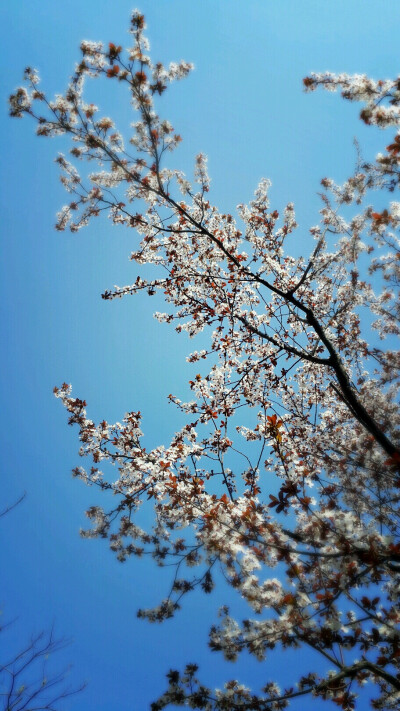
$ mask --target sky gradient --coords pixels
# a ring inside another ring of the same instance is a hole
[[[155,310],[164,310],[158,298],[138,297],[106,302],[99,298],[103,290],[135,281],[136,268],[127,258],[137,242],[135,233],[98,221],[77,234],[54,232],[55,214],[66,201],[54,160],[58,151],[67,150],[64,141],[38,139],[27,119],[10,121],[4,105],[28,64],[38,69],[47,95],[63,92],[84,38],[126,44],[131,3],[126,1],[80,0],[4,3],[0,13],[3,57],[1,122],[3,182],[1,197],[2,230],[1,301],[3,344],[1,355],[2,481],[0,511],[26,491],[26,500],[0,522],[2,586],[0,602],[4,620],[17,620],[7,634],[7,647],[18,649],[30,634],[53,625],[58,634],[72,639],[72,644],[60,657],[60,664],[72,662],[71,681],[88,680],[87,691],[64,705],[72,711],[143,711],[165,687],[165,672],[189,662],[199,662],[203,681],[216,686],[233,677],[257,687],[277,673],[284,684],[284,667],[300,661],[296,655],[274,656],[264,665],[245,659],[243,664],[229,665],[207,651],[207,633],[220,605],[229,602],[240,618],[247,610],[220,586],[211,596],[190,595],[176,619],[155,627],[136,619],[136,608],[156,603],[168,590],[169,572],[135,560],[120,565],[102,541],[81,540],[79,533],[87,506],[102,501],[96,492],[70,477],[70,472],[79,462],[77,432],[67,427],[65,413],[52,395],[52,387],[71,381],[76,396],[87,399],[89,417],[115,422],[129,410],[142,410],[147,447],[167,442],[181,421],[167,400],[168,392],[185,398],[190,371],[185,371],[185,358],[194,345],[151,317]],[[183,82],[173,85],[159,104],[161,115],[170,120],[184,141],[169,163],[191,175],[195,155],[200,151],[207,153],[212,181],[210,197],[221,209],[234,212],[236,204],[248,201],[262,176],[272,179],[271,206],[281,212],[287,201],[294,201],[299,224],[292,247],[296,253],[310,251],[308,228],[319,221],[319,181],[327,175],[339,182],[351,174],[355,160],[354,137],[358,137],[365,157],[371,157],[387,143],[378,129],[368,129],[358,121],[359,107],[325,92],[305,95],[301,79],[312,71],[366,73],[381,79],[398,75],[399,0],[247,0],[141,0],[140,9],[146,16],[153,58],[166,62],[183,59],[195,63],[195,71]],[[134,119],[127,98],[98,83],[95,100],[109,112],[125,135]],[[5,648],[5,634],[0,637],[0,648]]]

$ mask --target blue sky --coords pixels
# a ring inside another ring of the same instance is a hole
[[[29,122],[7,119],[5,99],[20,81],[25,65],[38,67],[48,95],[65,90],[82,38],[127,43],[130,1],[81,0],[29,2],[18,0],[1,5],[2,109],[1,116],[3,184],[1,195],[2,232],[1,299],[3,346],[1,353],[2,509],[26,490],[27,500],[0,522],[2,585],[0,601],[4,619],[18,618],[7,643],[18,647],[29,633],[54,625],[58,633],[74,640],[62,657],[75,665],[70,678],[89,681],[87,691],[64,706],[73,711],[142,711],[165,688],[164,673],[189,661],[199,662],[204,680],[217,685],[234,676],[256,686],[277,673],[282,679],[282,667],[300,664],[297,656],[274,657],[262,665],[245,660],[240,668],[225,664],[207,650],[207,632],[221,603],[232,602],[243,617],[247,611],[221,588],[209,597],[190,596],[176,619],[156,628],[136,619],[136,608],[149,605],[168,589],[168,572],[156,570],[148,562],[119,564],[103,542],[81,540],[78,533],[86,507],[100,501],[95,492],[70,477],[70,469],[78,463],[76,433],[66,426],[65,413],[52,396],[52,387],[65,381],[73,383],[75,395],[87,399],[92,419],[119,420],[127,410],[141,409],[148,447],[167,442],[179,423],[166,395],[185,393],[190,374],[185,372],[185,356],[194,345],[151,318],[161,304],[145,297],[104,303],[99,296],[105,289],[133,281],[137,273],[127,257],[136,243],[136,235],[98,222],[76,235],[54,232],[55,213],[66,201],[53,159],[65,146],[62,141],[37,139]],[[173,164],[191,174],[194,157],[200,150],[208,154],[212,182],[211,198],[224,210],[234,211],[236,204],[249,200],[261,176],[273,179],[272,206],[280,211],[288,201],[294,201],[300,226],[292,249],[309,252],[308,228],[318,222],[320,179],[326,175],[340,181],[350,174],[355,160],[353,138],[357,136],[367,158],[389,142],[375,129],[367,129],[357,119],[359,108],[327,93],[303,94],[301,79],[311,71],[357,72],[383,78],[398,74],[399,0],[246,0],[141,0],[140,8],[146,15],[153,58],[166,62],[183,59],[194,62],[196,69],[186,81],[174,85],[160,104],[160,111],[184,138]],[[124,131],[133,119],[127,100],[98,87],[95,100],[108,109]]]

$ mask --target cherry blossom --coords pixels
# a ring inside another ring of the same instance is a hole
[[[368,163],[362,159],[342,186],[325,176],[319,222],[309,228],[309,256],[293,257],[287,250],[287,239],[297,228],[294,205],[270,206],[268,179],[261,181],[251,202],[227,214],[213,205],[205,155],[195,158],[193,182],[179,171],[166,167],[164,160],[182,138],[156,111],[154,98],[191,71],[190,63],[152,64],[142,13],[134,11],[130,20],[133,45],[124,51],[120,45],[84,41],[81,46],[82,55],[65,95],[50,101],[38,89],[37,71],[26,69],[25,84],[10,97],[11,116],[34,118],[38,135],[71,137],[71,162],[59,155],[62,182],[72,199],[58,214],[56,229],[76,231],[105,212],[113,224],[135,229],[135,245],[131,258],[141,272],[129,284],[104,291],[103,298],[110,300],[143,291],[163,293],[166,311],[154,316],[193,337],[204,331],[209,346],[188,355],[187,361],[199,364],[199,372],[189,383],[193,398],[185,403],[172,393],[169,398],[187,419],[170,443],[148,450],[142,445],[141,412],[129,412],[116,424],[89,420],[85,401],[73,396],[68,383],[54,389],[79,431],[80,455],[90,460],[89,468],[76,467],[73,475],[113,495],[107,509],[95,505],[86,512],[92,526],[82,535],[107,538],[119,561],[150,554],[160,567],[167,561],[176,567],[169,593],[156,608],[139,611],[139,616],[157,623],[176,614],[182,598],[197,587],[209,594],[215,585],[214,567],[221,569],[229,586],[249,604],[249,619],[237,621],[225,606],[210,631],[210,649],[236,661],[244,650],[262,661],[277,649],[307,647],[326,664],[325,673],[292,674],[286,689],[267,679],[262,690],[253,692],[237,681],[228,681],[223,689],[212,690],[197,680],[197,666],[169,672],[167,692],[153,704],[153,711],[175,704],[202,709],[284,709],[291,700],[309,694],[347,709],[357,708],[357,690],[368,682],[374,687],[372,708],[396,709],[400,696],[399,573],[400,569],[399,514],[400,465],[399,358],[393,339],[399,333],[400,203],[386,197],[398,188],[400,151],[400,80],[373,80],[361,75],[314,74],[304,79],[305,89],[341,90],[344,99],[362,102],[361,119],[367,124],[398,131],[383,152]],[[135,114],[131,137],[117,130],[113,120],[83,99],[84,81],[96,78],[128,85]],[[153,511],[153,525],[147,530],[137,523],[136,512],[143,506]],[[93,172],[81,179],[76,162],[88,160]],[[372,207],[373,190],[380,190],[386,209]]]

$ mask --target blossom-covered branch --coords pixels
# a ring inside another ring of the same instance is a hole
[[[195,681],[196,666],[189,665],[183,675],[171,671],[168,692],[154,704],[154,710],[172,703],[207,709],[283,709],[291,699],[308,694],[332,700],[343,709],[356,708],[356,687],[372,681],[377,690],[374,708],[395,708],[399,698],[400,648],[397,575],[400,569],[399,514],[400,464],[399,355],[392,345],[400,332],[399,284],[400,278],[400,203],[391,200],[382,211],[370,204],[373,189],[391,193],[398,187],[399,133],[373,162],[361,162],[343,186],[324,177],[320,224],[309,228],[309,257],[293,257],[287,247],[297,226],[292,202],[280,213],[269,205],[269,180],[262,180],[249,205],[239,205],[235,214],[221,213],[211,200],[206,157],[197,155],[192,183],[179,171],[166,167],[166,157],[182,140],[169,123],[157,114],[156,103],[172,81],[185,77],[192,67],[184,62],[167,67],[151,61],[143,16],[136,10],[131,17],[132,46],[124,52],[120,45],[82,42],[82,56],[65,94],[50,102],[38,88],[37,72],[26,69],[27,87],[19,88],[10,99],[12,116],[36,119],[38,135],[71,137],[71,162],[60,154],[61,179],[72,199],[58,214],[57,229],[76,231],[104,212],[114,224],[133,229],[139,236],[131,257],[141,271],[131,284],[105,291],[104,299],[115,299],[142,291],[163,293],[167,310],[155,317],[192,337],[204,331],[209,337],[207,350],[193,351],[186,360],[199,363],[199,372],[189,383],[194,398],[185,403],[172,393],[169,398],[188,418],[169,444],[148,451],[143,445],[140,412],[127,413],[120,424],[94,423],[86,414],[86,404],[65,384],[54,389],[79,429],[81,455],[92,459],[91,469],[75,468],[74,475],[114,495],[117,503],[105,508],[95,505],[87,513],[93,527],[83,535],[105,537],[121,562],[132,556],[152,555],[158,565],[171,563],[176,569],[168,595],[157,608],[138,613],[153,622],[173,616],[182,598],[198,586],[209,594],[214,586],[213,569],[218,562],[228,583],[259,616],[239,624],[224,607],[220,623],[210,629],[210,647],[232,661],[245,650],[262,661],[274,648],[307,647],[326,664],[326,672],[292,679],[286,690],[269,681],[260,693],[251,692],[235,681],[215,693]],[[342,89],[344,98],[364,102],[363,121],[385,128],[400,125],[400,80],[375,82],[365,77],[323,74],[304,79],[305,88]],[[84,81],[93,78],[127,84],[138,119],[128,142],[110,119],[83,98]],[[134,519],[141,505],[154,507],[154,525],[146,531]],[[98,165],[97,171],[79,175],[77,161]]]

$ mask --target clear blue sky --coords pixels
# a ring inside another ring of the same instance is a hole
[[[28,121],[8,120],[4,103],[28,64],[39,69],[47,93],[63,92],[83,39],[130,42],[126,33],[131,7],[130,1],[78,0],[29,2],[18,0],[1,4],[2,97],[1,125],[3,182],[1,194],[2,235],[1,295],[2,327],[2,460],[1,509],[26,491],[27,500],[0,523],[2,584],[0,603],[5,619],[19,618],[11,635],[16,649],[29,633],[55,624],[58,633],[74,639],[63,658],[74,663],[71,679],[88,679],[88,691],[64,706],[72,711],[143,711],[165,687],[164,672],[196,660],[207,683],[219,685],[235,675],[256,687],[276,673],[285,684],[285,667],[301,663],[297,656],[274,657],[262,665],[245,660],[241,667],[228,665],[207,651],[207,631],[221,603],[232,602],[240,617],[247,611],[220,589],[210,597],[190,596],[176,619],[156,628],[136,619],[136,608],[154,603],[169,587],[168,571],[155,570],[148,562],[119,564],[103,542],[81,540],[78,534],[85,508],[102,499],[68,475],[78,461],[76,432],[67,428],[65,414],[51,394],[54,385],[72,381],[76,395],[87,399],[92,419],[119,420],[127,410],[141,409],[149,447],[167,441],[177,426],[174,410],[165,400],[168,393],[185,394],[188,377],[184,359],[193,345],[150,318],[161,304],[148,298],[105,302],[99,296],[105,289],[133,281],[137,271],[127,259],[137,236],[99,222],[76,235],[53,231],[55,213],[66,200],[53,161],[57,151],[66,149],[62,141],[37,139]],[[196,70],[185,82],[174,85],[159,106],[184,139],[173,164],[190,173],[196,152],[207,152],[212,180],[211,198],[224,210],[233,211],[237,203],[248,200],[262,175],[273,179],[272,206],[281,211],[287,201],[295,202],[300,225],[294,250],[308,251],[308,227],[317,223],[319,180],[326,175],[342,181],[351,172],[355,158],[352,140],[357,135],[367,157],[375,154],[385,140],[377,129],[366,129],[357,119],[359,106],[342,102],[338,95],[302,93],[302,78],[311,71],[343,71],[385,78],[399,73],[398,44],[400,16],[399,0],[205,0],[143,0],[139,6],[147,18],[153,58],[165,61],[184,59],[194,62]],[[132,119],[122,95],[103,99],[123,130]]]

